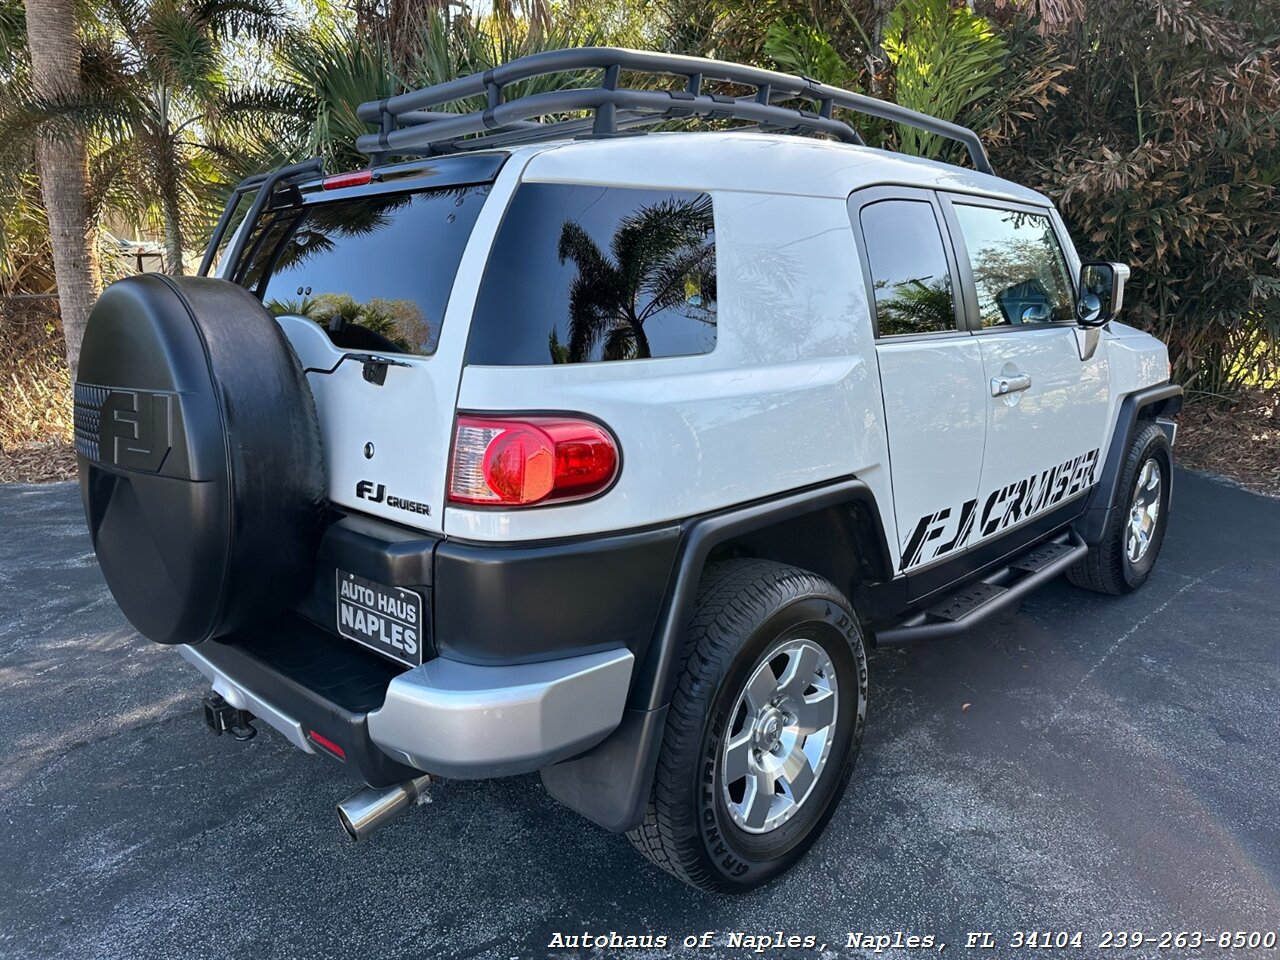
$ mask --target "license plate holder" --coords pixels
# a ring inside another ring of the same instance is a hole
[[[422,664],[423,636],[423,599],[417,592],[380,583],[340,569],[335,569],[335,608],[337,631],[339,635],[362,645],[400,664],[417,667]]]

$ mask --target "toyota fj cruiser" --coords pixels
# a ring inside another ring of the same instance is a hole
[[[1113,595],[1140,587],[1155,564],[1170,511],[1172,416],[1182,404],[1160,341],[1117,322],[1127,268],[1081,261],[1051,201],[994,175],[973,131],[804,78],[699,58],[594,48],[552,52],[358,108],[376,130],[358,140],[368,168],[327,177],[314,159],[238,185],[198,277],[135,276],[108,288],[85,335],[74,399],[82,497],[102,571],[123,612],[145,637],[177,649],[213,683],[205,714],[214,730],[248,738],[261,720],[301,749],[347,764],[369,785],[339,806],[346,830],[358,839],[411,803],[435,776],[481,778],[538,771],[549,793],[694,886],[741,891],[778,875],[806,851],[835,809],[853,768],[869,701],[866,647],[955,636],[1057,575]],[[966,149],[969,167],[866,148],[841,113],[915,126]],[[750,129],[638,133],[691,117]],[[597,84],[548,90],[538,79],[586,72]]]

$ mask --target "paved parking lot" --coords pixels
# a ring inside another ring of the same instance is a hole
[[[432,798],[359,848],[337,826],[333,804],[356,786],[340,765],[298,752],[269,730],[245,745],[205,731],[199,715],[200,679],[173,653],[140,639],[118,613],[98,574],[74,486],[0,487],[0,957],[112,958],[543,957],[553,934],[665,934],[677,950],[627,951],[625,957],[679,955],[683,936],[716,930],[713,947],[689,954],[720,958],[758,955],[726,945],[729,932],[813,934],[831,957],[873,956],[845,946],[849,932],[932,934],[962,956],[966,933],[991,930],[998,943],[1018,930],[1082,931],[1088,957],[1105,930],[1280,930],[1280,504],[1189,473],[1177,476],[1173,522],[1157,571],[1143,592],[1118,600],[1081,593],[1062,581],[967,638],[872,655],[872,702],[867,737],[849,794],[824,837],[797,870],[773,886],[740,899],[694,893],[638,860],[625,840],[585,823],[547,798],[536,776],[494,782],[443,782]],[[616,956],[611,951],[565,950],[558,957]],[[821,952],[776,950],[767,955],[820,956]],[[887,950],[880,957],[921,956],[924,952]]]

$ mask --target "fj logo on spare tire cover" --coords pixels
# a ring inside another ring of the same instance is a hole
[[[374,503],[385,503],[391,507],[422,515],[431,515],[430,507],[427,503],[400,498],[393,495],[387,495],[385,485],[367,480],[359,480],[356,485],[356,497]]]
[[[78,383],[75,387],[75,436],[77,452],[89,459],[111,464],[123,469],[152,473],[159,471],[173,445],[172,430],[177,394],[137,390],[125,390]]]

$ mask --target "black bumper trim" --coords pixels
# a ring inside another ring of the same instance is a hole
[[[659,528],[561,541],[525,543],[482,543],[445,539],[436,547],[433,591],[434,638],[436,654],[479,665],[533,662],[626,647],[641,660],[655,631],[680,539],[680,526],[670,525]]]
[[[387,686],[400,669],[379,657],[306,622],[290,615],[218,641],[206,641],[194,649],[237,685],[242,686],[301,724],[304,735],[313,730],[340,747],[346,759],[371,787],[388,786],[419,775],[423,772],[391,759],[371,741],[367,727],[367,713],[381,705]]]

